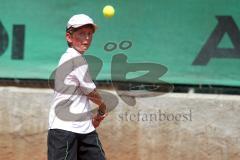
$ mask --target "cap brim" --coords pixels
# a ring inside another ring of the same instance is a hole
[[[98,26],[96,24],[90,23],[86,23],[88,24],[77,25],[73,25],[68,27],[68,29],[72,27],[73,28],[77,28],[87,25],[91,24],[90,25],[94,26],[94,30],[98,29]]]

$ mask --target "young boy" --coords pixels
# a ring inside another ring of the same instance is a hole
[[[69,47],[66,52],[62,56],[59,63],[60,70],[56,72],[55,81],[55,90],[53,102],[50,109],[49,118],[48,145],[48,160],[105,160],[105,155],[96,131],[95,130],[106,116],[106,106],[98,92],[96,90],[96,86],[92,81],[88,71],[88,65],[83,56],[84,52],[88,49],[91,43],[93,35],[97,28],[92,19],[86,15],[82,14],[71,16],[67,24],[66,33],[66,39]],[[97,114],[95,114],[92,119],[90,109],[89,99],[99,106]],[[64,73],[67,69],[68,73]],[[84,114],[84,118],[80,116]]]

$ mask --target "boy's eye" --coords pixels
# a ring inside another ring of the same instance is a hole
[[[77,37],[82,38],[86,38],[84,37],[90,36],[93,34],[89,32],[81,32],[79,33],[78,33]]]

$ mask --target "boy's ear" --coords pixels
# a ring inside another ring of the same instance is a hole
[[[66,40],[69,42],[67,43],[72,43],[72,35],[68,32],[66,32]]]

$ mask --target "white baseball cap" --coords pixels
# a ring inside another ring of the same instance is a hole
[[[97,27],[93,20],[88,16],[84,14],[79,14],[72,16],[69,20],[67,24],[67,29],[69,29],[71,27],[76,28],[89,24],[93,25],[95,30],[97,29]]]

